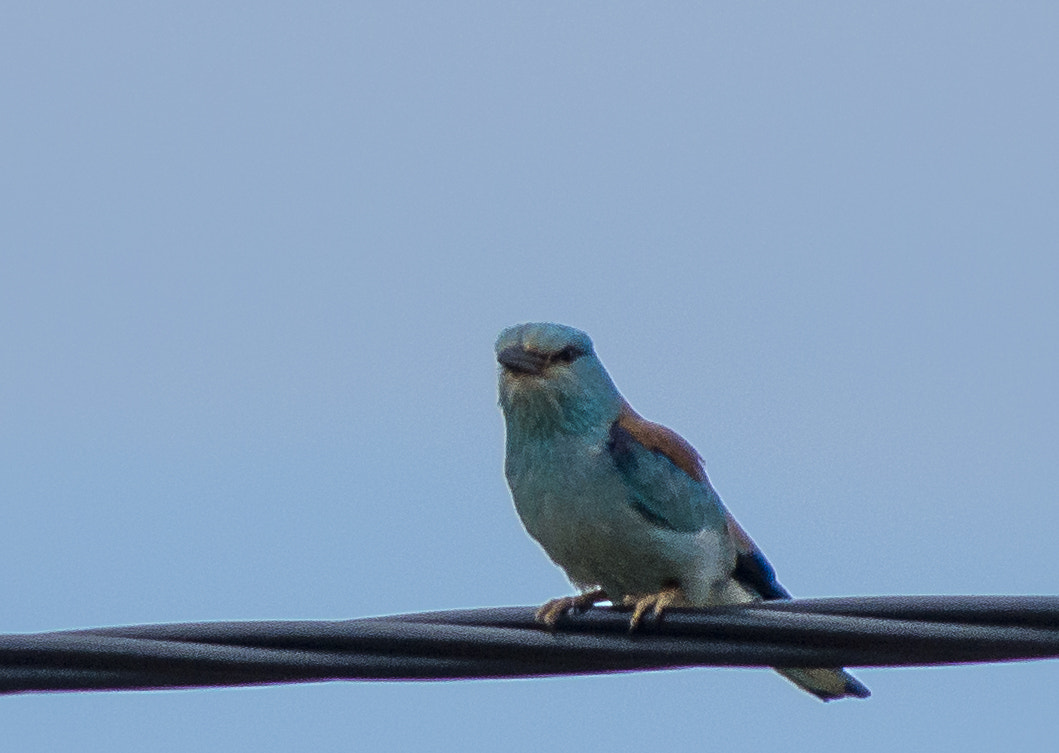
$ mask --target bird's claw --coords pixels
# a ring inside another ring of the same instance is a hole
[[[600,589],[573,596],[569,596],[552,599],[540,607],[535,614],[535,620],[543,624],[550,630],[554,630],[559,620],[569,611],[582,612],[590,608],[600,601],[606,600],[606,594]]]
[[[669,586],[656,593],[626,596],[623,602],[624,606],[631,606],[633,610],[630,622],[630,632],[634,631],[640,627],[646,614],[649,610],[656,622],[660,622],[664,612],[669,607],[686,605],[686,599],[682,590],[677,586]]]

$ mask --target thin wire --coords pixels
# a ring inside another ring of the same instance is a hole
[[[527,677],[653,670],[699,666],[901,666],[1059,658],[1059,596],[906,596],[806,599],[702,610],[670,610],[660,624],[650,623],[630,634],[627,611],[599,608],[565,618],[553,634],[536,624],[530,606],[410,614],[340,621],[213,622],[159,624],[19,635],[0,635],[0,692],[185,688],[347,680],[442,680]]]

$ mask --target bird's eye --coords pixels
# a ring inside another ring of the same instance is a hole
[[[577,349],[572,346],[567,347],[554,353],[551,358],[552,362],[571,363],[581,354]]]

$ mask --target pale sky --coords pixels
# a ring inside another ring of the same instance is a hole
[[[0,10],[0,207],[0,458],[1,633],[169,621],[344,618],[450,608],[540,603],[571,588],[521,528],[504,483],[492,344],[499,329],[522,320],[555,320],[588,330],[614,380],[639,413],[677,429],[702,452],[715,487],[796,595],[1058,593],[1059,473],[1059,253],[1059,6],[1050,3],[749,6],[738,4],[362,4],[38,2]],[[0,728],[11,751],[117,751],[427,749],[725,750],[1019,750],[1053,739],[1058,665],[1045,663],[859,671],[873,698],[822,705],[767,671],[710,669],[586,678],[434,684],[335,684],[224,690],[0,697]]]

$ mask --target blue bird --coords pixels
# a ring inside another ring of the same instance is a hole
[[[657,620],[668,607],[722,605],[791,598],[756,545],[728,512],[707,477],[700,456],[690,444],[674,432],[637,414],[620,394],[596,354],[586,332],[555,323],[526,323],[503,330],[495,345],[499,366],[499,400],[506,423],[505,473],[517,511],[526,529],[582,593],[549,601],[538,610],[537,619],[552,629],[566,612],[583,610],[603,601],[632,608],[630,628],[636,629],[649,613]],[[825,701],[845,697],[868,697],[871,691],[842,668],[783,668],[776,670],[797,685]]]

